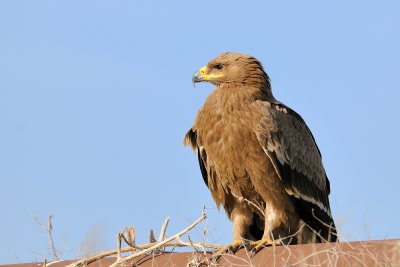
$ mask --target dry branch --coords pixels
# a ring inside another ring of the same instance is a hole
[[[167,243],[178,239],[183,235],[189,231],[206,218],[206,215],[203,210],[203,214],[193,223],[185,229],[171,237],[162,241],[157,243],[151,247],[138,252],[131,255],[123,258],[117,259],[117,261],[111,265],[112,267],[121,266],[128,261],[134,258],[148,253],[158,249],[161,247],[165,246]]]
[[[54,260],[57,261],[59,260],[59,258],[57,254],[53,239],[52,234],[52,223],[51,221],[53,216],[52,214],[48,216],[48,223],[47,230],[48,236],[52,251]]]
[[[126,234],[126,239],[124,238],[125,242],[129,243],[130,244],[135,245],[135,243],[136,235],[135,230],[133,226],[131,227],[126,227],[124,231],[124,237],[125,237]],[[126,241],[127,240],[129,241]]]
[[[166,231],[169,221],[169,217],[167,217],[164,222],[161,229],[158,241],[160,242],[164,240],[166,237]]]
[[[136,246],[135,243],[130,242],[127,237],[126,238],[124,234],[121,234],[122,239],[124,240],[126,244],[132,248],[137,250],[141,250],[142,248],[140,246]]]
[[[116,236],[117,244],[117,259],[121,258],[121,243],[122,237],[121,239],[122,234],[120,233],[119,232]]]
[[[133,254],[124,258],[122,257],[111,266],[116,266],[121,265],[127,261],[141,255],[156,251],[161,247],[181,247],[206,248],[217,249],[221,247],[220,245],[213,244],[202,242],[186,242],[181,240],[181,236],[185,234],[206,218],[206,213],[205,215],[204,210],[202,216],[200,217],[193,223],[188,227],[171,237],[160,242],[152,242],[148,244],[139,245],[135,245],[126,238],[123,233],[119,236],[131,247],[126,247],[114,250],[109,250],[81,260],[74,262],[66,267],[79,267],[87,265],[93,262],[112,255],[125,253],[126,252],[132,252]],[[118,242],[118,236],[117,239]]]

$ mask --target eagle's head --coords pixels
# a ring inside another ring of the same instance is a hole
[[[233,85],[238,86],[242,85],[247,86],[255,86],[261,89],[271,89],[270,81],[260,62],[255,58],[251,56],[235,52],[227,52],[221,54],[212,60],[205,66],[199,69],[193,76],[192,81],[193,83],[204,82],[209,82],[217,86],[226,85]]]

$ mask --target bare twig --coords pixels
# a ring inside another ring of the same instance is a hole
[[[137,246],[133,243],[132,243],[126,238],[124,234],[121,234],[122,239],[124,240],[126,244],[134,249],[139,250],[143,249],[142,248],[138,246]]]
[[[169,217],[167,217],[164,222],[161,229],[158,240],[159,242],[163,241],[166,237],[166,231],[169,221]]]
[[[368,256],[372,259],[376,261],[376,257],[374,255],[368,248],[364,243],[364,242],[361,241],[360,243],[364,249],[367,253]]]
[[[38,217],[34,214],[32,216],[36,223],[42,226],[47,234],[48,235],[48,239],[50,244],[53,256],[54,261],[58,261],[59,259],[54,243],[52,235],[52,219],[53,215],[51,213],[48,217],[48,221],[47,225],[46,225],[40,221]]]
[[[196,247],[193,243],[190,237],[190,235],[188,235],[188,239],[190,246],[192,246],[197,252],[201,251],[197,248]],[[178,241],[182,242],[179,238]]]
[[[59,260],[53,240],[52,233],[52,223],[51,221],[53,216],[51,213],[48,217],[48,223],[47,230],[48,236],[52,251],[54,260],[57,261]]]
[[[239,202],[243,202],[244,201],[250,205],[251,206],[255,207],[260,213],[264,215],[265,213],[265,207],[261,204],[257,203],[257,204],[243,197],[240,197],[236,195],[231,192],[231,193],[234,197],[238,199]]]
[[[165,240],[166,236],[166,232],[169,221],[169,217],[167,217],[164,222],[161,228],[158,240],[158,242],[160,242],[164,240]],[[161,247],[157,250],[162,251],[164,250],[164,247]]]
[[[150,229],[149,236],[149,243],[153,243],[156,242],[156,241],[153,229]]]
[[[313,232],[314,235],[320,238],[320,240],[324,243],[331,243],[327,241],[329,240],[327,240],[318,232],[309,225],[307,224],[305,224],[310,231]],[[315,242],[314,240],[313,242]]]
[[[122,237],[121,239],[122,234],[120,233],[119,232],[116,236],[117,244],[117,259],[120,259],[121,257],[121,241]]]
[[[318,217],[315,215],[314,210],[315,209],[311,209],[312,214],[314,218],[320,222],[320,223],[329,229],[329,233],[328,240],[325,240],[325,242],[330,242],[331,236],[332,235],[336,236],[337,238],[338,236],[337,231],[335,227],[330,224],[328,224],[323,221]],[[333,229],[333,233],[332,231]]]
[[[17,254],[14,254],[14,255],[16,262],[17,263],[21,263],[21,262]]]
[[[181,236],[189,231],[206,218],[206,215],[203,210],[203,214],[193,223],[185,229],[171,237],[160,242],[158,242],[154,245],[149,248],[140,251],[129,256],[123,258],[117,259],[117,261],[110,266],[120,266],[130,260],[136,257],[140,256],[158,249],[168,243],[181,237]]]
[[[133,247],[131,248],[139,249],[136,245],[136,235],[135,230],[133,226],[129,227],[126,227],[124,231],[121,236],[122,238],[128,246]]]
[[[126,239],[129,241],[127,242],[124,237],[125,243],[126,242],[129,243],[133,245],[135,245],[136,239],[136,235],[135,230],[133,226],[129,227],[126,227],[124,231],[124,236],[126,235]]]

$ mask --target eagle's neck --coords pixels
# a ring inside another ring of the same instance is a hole
[[[273,102],[275,99],[272,92],[269,82],[268,84],[262,83],[243,83],[226,83],[218,85],[214,93],[222,100],[228,101],[229,100],[235,99],[234,103],[252,102],[258,100]]]
[[[269,78],[265,72],[264,71],[261,75],[258,73],[253,74],[251,73],[248,75],[246,77],[242,82],[243,86],[256,88],[260,91],[271,96],[272,98],[271,84]]]

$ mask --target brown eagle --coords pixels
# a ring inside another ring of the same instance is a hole
[[[233,224],[233,242],[228,248],[236,249],[246,240],[252,240],[251,244],[257,249],[264,245],[282,243],[288,244],[322,242],[332,242],[337,240],[337,235],[329,204],[330,184],[323,166],[320,152],[310,130],[300,115],[273,97],[270,80],[259,61],[253,57],[239,53],[227,52],[216,57],[194,74],[193,83],[206,81],[216,86],[198,113],[193,125],[184,138],[184,145],[190,145],[197,153],[202,176],[218,207],[222,205]]]

